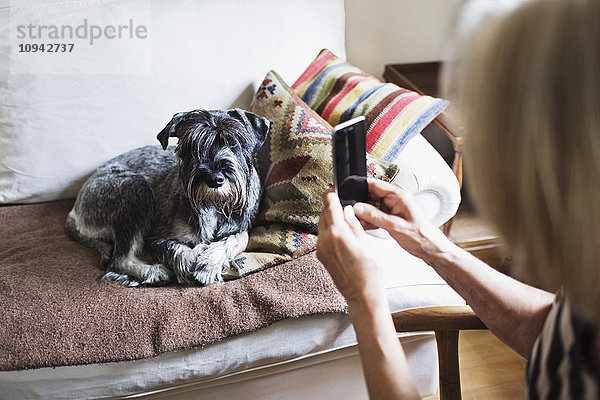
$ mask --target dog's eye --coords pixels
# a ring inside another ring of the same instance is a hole
[[[223,160],[219,161],[217,161],[214,166],[216,170],[226,171],[231,170],[231,165],[227,162]]]
[[[199,165],[197,168],[200,173],[204,173],[207,174],[211,171],[210,170],[207,165]]]

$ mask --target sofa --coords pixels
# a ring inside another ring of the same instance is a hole
[[[85,0],[73,2],[39,0],[0,6],[0,270],[0,297],[2,301],[0,336],[0,394],[6,399],[153,398],[218,398],[265,399],[324,398],[367,399],[355,338],[343,299],[314,255],[314,240],[306,240],[300,250],[258,269],[208,287],[175,285],[159,288],[125,288],[99,279],[103,271],[96,252],[67,239],[63,224],[82,183],[102,162],[136,147],[158,144],[156,135],[175,113],[197,109],[253,108],[267,72],[274,69],[281,80],[293,85],[324,47],[344,59],[344,0],[218,1]],[[459,186],[451,170],[428,142],[418,134],[408,140],[394,160],[394,182],[411,191],[425,214],[439,227],[454,215],[460,201]],[[439,305],[461,305],[465,303],[429,266],[405,252],[383,232],[375,231],[368,237],[382,266],[392,311]],[[432,331],[399,334],[421,396],[435,393],[437,385],[436,345]],[[39,50],[41,44],[74,44],[52,52]]]

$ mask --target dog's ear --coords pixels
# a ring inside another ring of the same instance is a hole
[[[176,130],[178,124],[185,119],[185,116],[190,113],[185,112],[181,112],[174,115],[169,123],[161,130],[157,136],[157,138],[165,151],[168,146],[169,137],[177,137]]]
[[[271,123],[269,120],[261,116],[236,108],[237,109],[228,110],[226,114],[240,121],[248,131],[254,133],[255,137],[254,150],[255,151],[263,144],[266,139],[270,129]]]
[[[196,115],[202,110],[195,110],[188,112],[181,112],[174,115],[170,122],[166,125],[164,129],[160,131],[157,138],[165,151],[168,146],[168,141],[169,137],[179,137],[178,135],[177,126],[182,122],[189,119],[195,115]]]

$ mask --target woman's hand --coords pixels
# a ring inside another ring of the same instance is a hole
[[[333,279],[339,291],[344,295],[350,307],[354,304],[360,304],[378,299],[383,294],[383,289],[378,268],[376,262],[370,257],[366,235],[360,223],[354,214],[353,208],[349,206],[342,208],[337,194],[329,191],[324,197],[325,206],[319,222],[317,249],[317,257],[325,265]]]
[[[406,250],[413,255],[422,259],[431,264],[435,255],[453,246],[452,244],[438,228],[434,226],[422,215],[410,193],[401,187],[379,180],[368,178],[369,198],[381,204],[379,209],[370,204],[358,203],[354,205],[354,213],[364,226],[374,226],[383,228]]]
[[[319,222],[317,249],[317,256],[328,270],[338,288],[348,302],[348,309],[357,337],[360,354],[370,399],[418,399],[418,394],[410,373],[404,352],[398,341],[377,263],[370,256],[373,250],[368,248],[368,241],[366,235],[351,206],[343,208],[336,193],[330,192],[325,195],[325,206]]]

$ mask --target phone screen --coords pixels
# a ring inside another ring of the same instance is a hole
[[[352,205],[357,202],[368,202],[368,187],[366,179],[366,123],[365,118],[361,116],[350,120],[336,126],[333,133],[333,151],[334,171],[336,190],[343,206]]]

